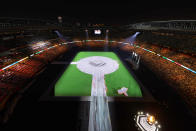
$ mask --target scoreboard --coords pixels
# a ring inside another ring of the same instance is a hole
[[[100,35],[101,34],[101,30],[97,29],[99,30],[94,30],[94,34],[96,35]]]

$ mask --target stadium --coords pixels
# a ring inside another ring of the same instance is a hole
[[[55,17],[51,16],[54,19],[44,18],[39,18],[11,17],[13,16],[0,17],[0,130],[21,129],[50,129],[54,128],[56,130],[61,129],[73,131],[159,131],[194,131],[196,123],[196,45],[196,20],[183,17],[180,19],[158,18],[160,17],[144,18],[145,14],[138,13],[142,18],[130,16],[130,18],[109,14],[110,10],[106,15],[108,19],[102,16],[96,15],[97,12],[87,15],[81,15],[86,13],[81,6],[75,7],[81,11],[78,16],[73,13],[72,17],[65,14],[57,15],[59,12],[58,8],[63,8],[58,6]],[[51,12],[49,11],[44,16],[50,16]],[[60,10],[60,12],[65,12],[68,10]]]

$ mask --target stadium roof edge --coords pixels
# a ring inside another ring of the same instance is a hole
[[[196,20],[168,20],[164,21],[148,21],[135,23],[126,25],[124,26],[128,26],[136,24],[149,23],[161,23],[174,22],[196,22]]]

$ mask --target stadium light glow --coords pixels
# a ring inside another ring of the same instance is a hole
[[[132,45],[135,41],[138,34],[140,34],[140,32],[136,32],[135,34],[125,39],[125,42],[127,42],[131,44]]]

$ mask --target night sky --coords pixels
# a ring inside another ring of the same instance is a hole
[[[114,2],[112,3],[104,1],[78,2],[73,2],[73,3],[65,1],[50,0],[46,1],[36,1],[26,0],[25,2],[19,1],[12,3],[6,2],[5,4],[1,4],[0,13],[0,17],[17,17],[34,18],[51,19],[55,19],[59,16],[62,16],[64,21],[69,22],[93,23],[118,24],[125,24],[138,22],[145,21],[157,20],[178,19],[196,19],[196,8],[186,8],[182,6],[168,7],[161,7],[162,3],[160,5],[145,3],[141,1],[137,1],[137,3],[131,2],[127,3],[119,2]]]

